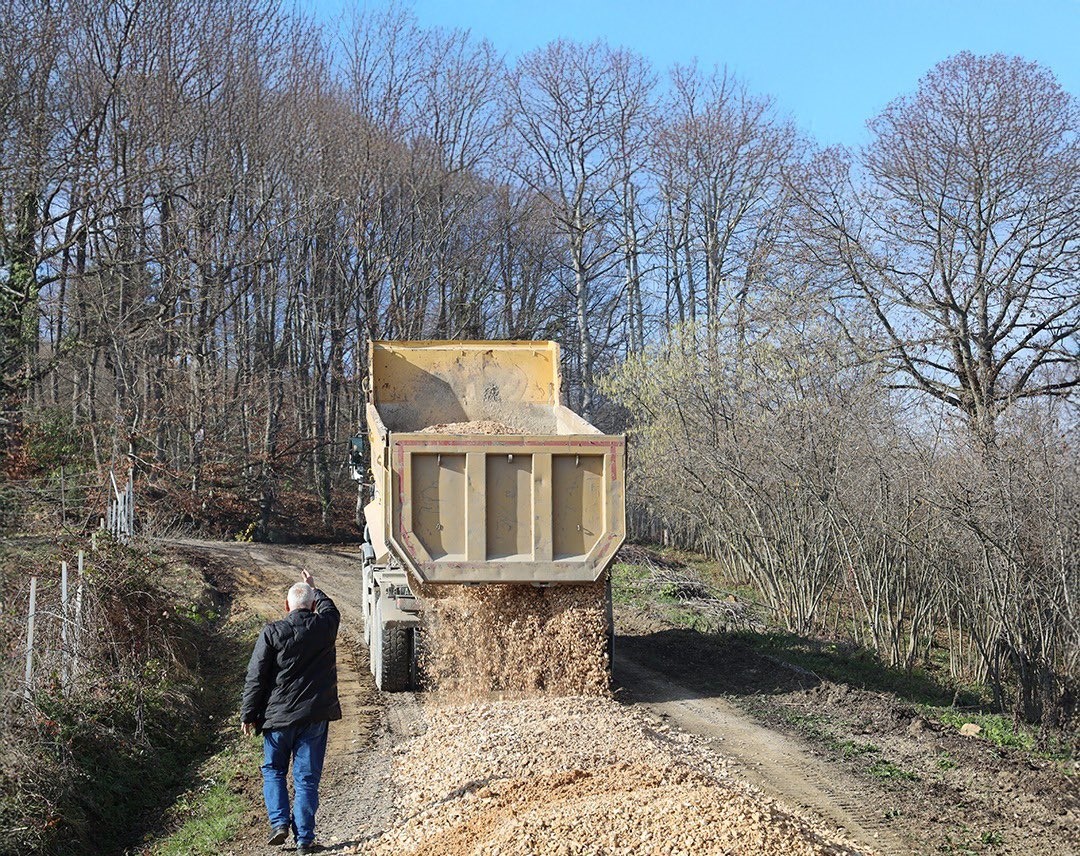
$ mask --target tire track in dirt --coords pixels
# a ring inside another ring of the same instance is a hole
[[[873,848],[888,856],[912,853],[911,847],[899,838],[894,831],[861,810],[859,792],[865,785],[847,781],[840,771],[811,755],[791,738],[758,724],[722,698],[702,695],[617,652],[615,660],[615,678],[622,691],[618,697],[650,710],[681,730],[702,736],[714,742],[715,749],[731,760],[732,769],[751,783],[788,806],[809,814],[816,820],[865,846]]]

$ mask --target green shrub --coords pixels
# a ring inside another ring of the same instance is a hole
[[[35,421],[27,426],[27,452],[31,462],[45,474],[57,474],[62,466],[80,466],[89,462],[83,460],[86,453],[84,441],[85,432],[78,428],[67,411],[56,408],[39,410],[35,415]]]

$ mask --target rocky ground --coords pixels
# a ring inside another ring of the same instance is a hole
[[[424,705],[424,733],[403,745],[391,772],[403,820],[354,851],[365,854],[620,854],[847,854],[867,852],[847,845],[809,821],[795,815],[728,772],[724,758],[687,733],[658,724],[625,705],[598,697],[545,697],[459,706],[443,705],[435,697]]]
[[[667,627],[654,616],[624,609],[617,614],[615,700],[600,697],[508,699],[454,705],[429,694],[380,694],[371,683],[360,635],[358,556],[351,548],[188,543],[179,548],[231,579],[233,610],[275,618],[285,589],[305,567],[338,603],[344,617],[339,665],[345,719],[332,728],[318,832],[329,853],[774,853],[977,853],[1024,854],[1080,852],[1078,777],[1061,766],[932,724],[893,697],[823,681],[718,638]],[[247,827],[226,853],[266,853],[258,773],[243,783],[252,805]]]

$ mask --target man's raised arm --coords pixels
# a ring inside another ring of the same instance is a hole
[[[330,620],[333,624],[335,635],[340,624],[340,613],[331,598],[315,585],[314,578],[307,570],[302,570],[303,581],[312,587],[315,591],[315,602],[312,609],[318,614]]]

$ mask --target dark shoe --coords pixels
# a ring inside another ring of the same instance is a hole
[[[280,845],[284,844],[288,837],[289,833],[289,827],[287,826],[274,828],[267,842],[268,845]]]
[[[310,854],[320,852],[324,849],[321,845],[313,843],[309,843],[305,844],[299,844],[296,849],[296,853],[301,854]]]

